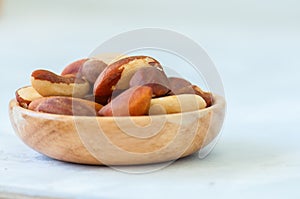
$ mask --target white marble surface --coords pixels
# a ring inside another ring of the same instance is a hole
[[[222,198],[284,198],[288,196],[295,199],[300,197],[299,187],[300,179],[299,169],[300,165],[299,159],[300,155],[298,140],[292,133],[286,132],[286,129],[279,129],[266,126],[258,126],[252,129],[240,131],[236,129],[234,136],[226,134],[226,129],[214,152],[204,160],[200,160],[196,154],[190,157],[177,161],[166,168],[147,174],[130,174],[114,170],[107,167],[74,165],[49,159],[33,151],[24,145],[13,135],[9,134],[2,136],[0,143],[0,191],[26,194],[31,195],[73,198],[181,198],[198,198],[202,197],[209,198],[216,198],[222,194]],[[272,143],[270,137],[262,132],[266,128],[272,129]],[[295,139],[288,138],[293,136]]]
[[[71,1],[42,1],[32,0],[26,1],[6,0],[0,15],[0,39],[1,77],[0,117],[1,121],[0,132],[0,192],[66,198],[215,198],[300,198],[300,135],[299,118],[300,108],[298,104],[300,100],[299,87],[300,67],[300,20],[299,3],[293,0],[281,1],[239,1],[235,0],[215,2],[188,1],[174,4],[171,9],[166,9],[170,2],[165,3],[155,0],[147,3],[139,1],[120,3],[116,1],[99,2],[94,0],[80,1],[75,2]],[[92,49],[111,36],[126,30],[150,26],[166,28],[178,31],[191,37],[205,48],[216,64],[223,79],[228,105],[227,117],[220,140],[212,153],[205,160],[200,160],[197,155],[177,161],[168,167],[158,171],[146,174],[129,174],[117,171],[107,167],[85,166],[64,163],[49,159],[33,151],[23,144],[14,134],[9,121],[7,112],[9,99],[13,98],[15,89],[29,83],[29,75],[35,68],[48,68],[57,72],[71,60],[87,56]],[[159,12],[155,13],[148,8],[155,2]]]

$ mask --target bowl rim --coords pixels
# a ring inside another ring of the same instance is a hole
[[[93,119],[97,118],[98,119],[100,118],[105,120],[106,119],[116,119],[114,118],[123,119],[121,118],[128,119],[136,119],[140,118],[143,119],[147,118],[168,117],[175,117],[193,114],[199,114],[204,113],[213,109],[217,109],[217,107],[222,106],[226,106],[226,102],[225,97],[218,95],[213,95],[214,102],[213,103],[210,107],[206,107],[206,108],[193,111],[184,112],[180,113],[165,114],[153,115],[131,116],[81,116],[53,114],[51,113],[38,112],[31,110],[28,109],[21,106],[20,105],[15,98],[11,99],[9,104],[10,110],[10,112],[12,108],[16,108],[33,116],[35,115],[41,117],[50,117],[54,119],[55,118],[60,119],[58,118],[75,119],[73,118],[80,119],[88,119],[93,118]]]

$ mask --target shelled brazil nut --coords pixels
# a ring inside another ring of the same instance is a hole
[[[21,88],[16,91],[16,99],[23,108],[27,108],[33,111],[55,114],[66,115],[89,116],[137,116],[148,115],[169,114],[193,111],[206,108],[210,106],[214,103],[212,94],[204,91],[201,88],[182,78],[176,77],[168,77],[159,61],[149,56],[128,56],[120,59],[112,63],[108,64],[102,60],[94,58],[86,58],[75,61],[65,67],[60,75],[47,70],[41,69],[33,71],[31,77],[31,86]]]

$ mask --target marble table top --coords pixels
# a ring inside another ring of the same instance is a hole
[[[299,136],[291,141],[287,137],[293,135],[286,132],[283,138],[281,129],[273,131],[273,137],[276,142],[268,140],[266,134],[249,130],[228,132],[225,128],[217,146],[209,156],[204,159],[200,159],[197,153],[189,157],[177,161],[166,167],[153,172],[136,174],[123,171],[141,171],[154,168],[158,165],[134,166],[121,168],[122,171],[103,166],[89,166],[66,163],[50,159],[32,150],[23,144],[14,133],[2,133],[0,141],[0,197],[11,194],[31,197],[70,198],[195,198],[216,198],[222,194],[222,198],[251,198],[259,196],[259,198],[286,198],[300,198],[299,188],[300,178],[300,145],[298,144]],[[253,134],[257,134],[254,139]]]

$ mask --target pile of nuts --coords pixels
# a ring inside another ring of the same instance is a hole
[[[38,112],[66,115],[93,116],[132,116],[153,115],[177,113],[197,110],[211,106],[213,102],[213,98],[211,93],[202,91],[199,87],[182,78],[172,77],[167,77],[160,63],[152,57],[146,56],[130,56],[118,60],[112,63],[107,64],[100,60],[95,58],[82,59],[74,62],[65,67],[60,76],[54,73],[46,70],[37,70],[32,73],[31,78],[31,86],[21,88],[16,91],[16,98],[19,104],[24,108]]]

